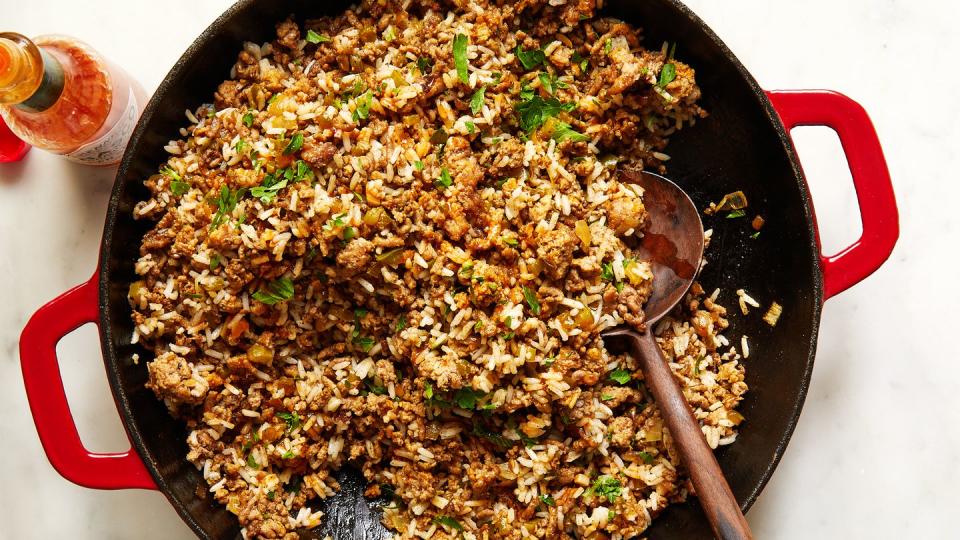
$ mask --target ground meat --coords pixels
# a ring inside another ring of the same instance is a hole
[[[167,353],[159,356],[147,365],[149,377],[147,386],[159,395],[168,396],[175,402],[191,404],[198,404],[204,401],[208,388],[207,382],[202,377],[194,377],[192,369],[185,359],[172,353]]]
[[[300,37],[300,33],[299,26],[291,19],[287,19],[287,20],[278,24],[276,30],[278,38],[278,43],[284,47],[292,50],[298,48]]]
[[[546,233],[539,241],[537,253],[551,278],[558,280],[565,275],[572,259],[572,254],[579,241],[572,229],[562,224],[558,224],[555,229]]]
[[[607,201],[605,205],[607,211],[608,221],[608,226],[618,234],[624,234],[630,231],[637,231],[646,219],[646,212],[641,199],[630,197],[622,197],[613,199]]]
[[[354,275],[364,270],[371,260],[371,254],[374,248],[373,243],[360,237],[349,242],[337,256],[337,262],[347,275]]]
[[[330,162],[337,150],[336,146],[329,142],[318,142],[308,138],[304,143],[301,156],[304,161],[314,168],[319,169],[326,166]]]
[[[639,331],[645,331],[645,316],[643,310],[643,303],[645,299],[636,288],[630,285],[624,285],[622,290],[619,295],[619,302],[617,308],[626,323],[627,323]]]
[[[220,84],[214,95],[214,102],[217,108],[237,107],[240,103],[240,94],[243,88],[242,83],[232,80],[227,80]]]

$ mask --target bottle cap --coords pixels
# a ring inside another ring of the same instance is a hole
[[[29,150],[30,146],[15,135],[4,122],[0,116],[0,163],[19,161]]]

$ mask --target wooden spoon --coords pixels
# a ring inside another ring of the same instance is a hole
[[[629,181],[644,187],[644,203],[649,216],[649,223],[637,253],[640,258],[651,262],[654,277],[652,293],[645,306],[646,332],[641,334],[622,326],[603,332],[601,337],[614,349],[629,350],[641,365],[647,387],[651,392],[692,479],[696,494],[717,538],[724,540],[744,540],[753,538],[751,531],[709,445],[653,335],[653,326],[679,303],[689,290],[700,266],[704,248],[703,226],[697,209],[685,192],[664,177],[648,172],[626,170],[621,172]]]

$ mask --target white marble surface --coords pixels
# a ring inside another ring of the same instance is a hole
[[[955,374],[956,317],[948,313],[960,302],[957,286],[943,281],[957,275],[959,218],[949,202],[960,197],[957,174],[960,145],[960,77],[954,67],[960,52],[960,37],[946,0],[814,0],[796,2],[689,0],[689,5],[707,21],[766,88],[834,88],[855,97],[869,110],[880,134],[895,183],[902,219],[901,241],[886,267],[862,284],[827,303],[823,316],[816,369],[800,424],[778,470],[748,516],[758,538],[796,539],[819,538],[957,538],[960,476],[960,396]],[[0,538],[187,539],[193,536],[160,494],[146,491],[100,492],[77,487],[58,477],[44,457],[29,414],[20,376],[17,342],[22,325],[38,306],[92,274],[113,170],[83,168],[34,150],[22,164],[0,166],[0,407],[4,412],[0,430],[7,444],[0,473]],[[61,0],[32,0],[27,4],[0,0],[4,28],[32,35],[59,31],[83,38],[131,72],[148,90],[155,87],[186,45],[230,3],[226,0],[168,0],[164,2],[65,2]],[[61,343],[63,372],[82,436],[91,449],[104,451],[125,449],[125,439],[105,382],[94,332],[89,326]],[[856,236],[857,223],[850,184],[835,141],[814,130],[796,134],[828,247],[840,247]]]

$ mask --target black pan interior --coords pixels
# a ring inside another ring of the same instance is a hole
[[[668,175],[688,191],[700,208],[734,190],[742,190],[749,196],[751,213],[761,213],[768,221],[759,238],[750,239],[749,219],[706,218],[705,227],[715,230],[702,280],[707,291],[721,287],[720,300],[732,311],[730,336],[749,335],[752,355],[746,362],[749,391],[741,410],[747,418],[737,443],[719,450],[718,458],[743,508],[749,507],[773,471],[792,432],[806,392],[815,350],[823,288],[817,245],[805,183],[788,139],[761,90],[735,57],[695,15],[674,0],[612,0],[603,11],[643,28],[647,47],[659,47],[663,41],[678,42],[677,56],[695,68],[710,116],[676,135],[667,151],[671,156]],[[107,216],[102,247],[100,292],[103,350],[111,385],[130,436],[163,492],[198,536],[214,539],[239,538],[237,520],[210,499],[196,495],[204,480],[186,460],[185,430],[146,389],[145,350],[129,345],[132,328],[126,296],[145,225],[131,219],[134,204],[148,195],[141,183],[166,158],[163,147],[185,122],[183,111],[211,101],[214,90],[227,76],[243,40],[261,42],[274,38],[273,24],[292,13],[302,18],[336,13],[349,4],[342,2],[244,0],[233,6],[200,36],[173,68],[148,105],[121,163]],[[708,538],[711,534],[695,501],[673,506],[654,522],[651,539]],[[374,538],[376,514],[357,510],[351,498],[343,498],[344,508],[327,508],[328,525],[303,537]],[[774,329],[761,322],[759,312],[740,317],[734,291],[742,287],[761,302],[778,301],[786,309]],[[133,366],[129,356],[139,352],[143,361]]]

